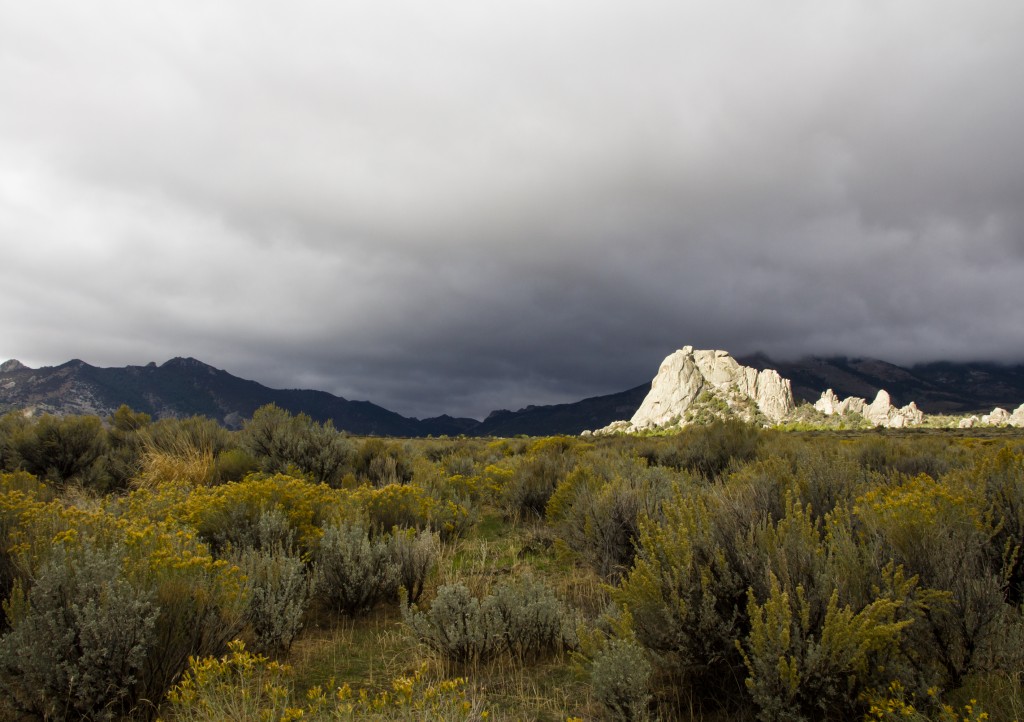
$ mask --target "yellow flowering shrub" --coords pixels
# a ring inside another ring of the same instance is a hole
[[[459,720],[485,720],[490,716],[480,703],[471,699],[466,678],[430,680],[423,665],[411,675],[395,677],[391,682],[390,689],[373,693],[365,689],[354,690],[349,684],[343,684],[330,693],[322,687],[314,687],[298,700],[287,682],[291,671],[289,667],[247,651],[240,641],[230,643],[228,654],[218,658],[192,659],[188,671],[166,697],[174,722],[220,722],[224,720],[274,722],[292,722],[296,720],[349,722],[357,720],[445,722]]]
[[[372,528],[386,531],[395,527],[420,529],[431,528],[446,539],[456,537],[463,533],[472,520],[469,510],[462,504],[452,500],[436,498],[418,486],[409,484],[389,484],[379,488],[364,485],[352,493],[352,501],[363,509]]]
[[[924,699],[919,701],[909,694],[900,681],[894,680],[885,691],[872,690],[864,694],[862,699],[870,706],[863,719],[868,722],[986,722],[990,715],[980,707],[977,701],[973,699],[959,708],[940,702],[937,688],[929,688]]]
[[[268,513],[276,513],[283,517],[288,528],[294,535],[294,541],[304,553],[311,553],[315,548],[326,523],[352,517],[352,506],[348,499],[348,492],[283,474],[270,476],[252,475],[240,482],[233,482],[206,489],[197,489],[189,497],[182,511],[182,519],[196,529],[201,538],[218,548],[229,544],[237,546],[256,546],[256,531],[261,517]]]

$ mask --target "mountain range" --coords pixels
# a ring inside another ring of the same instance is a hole
[[[272,389],[190,358],[174,358],[162,364],[100,368],[75,359],[59,366],[32,369],[13,359],[0,364],[0,413],[15,410],[33,413],[109,415],[123,404],[157,418],[201,415],[216,419],[228,427],[237,428],[261,406],[272,403],[293,413],[304,413],[320,422],[331,420],[336,428],[358,435],[410,436],[451,435],[493,436],[578,434],[630,416],[639,408],[651,386],[648,382],[620,392],[588,398],[577,402],[494,411],[482,421],[445,415],[424,419],[406,417],[367,401],[352,401],[322,391]],[[927,413],[962,413],[991,410],[994,406],[1015,407],[1024,401],[1024,365],[1009,366],[990,363],[930,363],[906,368],[874,359],[816,358],[778,362],[760,354],[739,359],[742,364],[762,370],[772,368],[791,380],[795,398],[813,402],[829,387],[839,395],[872,398],[881,387],[889,391],[895,404],[914,402]]]

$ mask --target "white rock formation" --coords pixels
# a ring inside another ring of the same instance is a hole
[[[758,370],[740,365],[728,352],[720,350],[694,350],[692,346],[686,346],[667,357],[662,363],[646,398],[629,422],[617,421],[602,429],[601,433],[627,432],[687,425],[694,414],[706,412],[712,415],[730,413],[751,421],[757,410],[769,421],[777,423],[793,410],[794,405],[790,382],[773,370]]]
[[[815,409],[827,415],[846,415],[850,413],[858,413],[873,425],[891,428],[900,428],[919,425],[924,421],[924,415],[913,401],[901,408],[894,407],[891,402],[891,397],[884,389],[879,390],[874,400],[869,404],[861,397],[848,397],[840,402],[832,389],[828,389],[814,405]]]
[[[983,415],[980,420],[982,424],[993,426],[1003,426],[1008,425],[1011,415],[1009,411],[999,407],[995,407],[991,413]]]
[[[836,413],[840,402],[838,397],[830,387],[824,392],[819,400],[814,404],[814,408],[825,415],[832,415]]]
[[[1007,423],[1011,426],[1018,427],[1024,427],[1024,404],[1022,404],[1012,412]]]
[[[980,422],[980,418],[976,415],[972,415],[967,417],[961,418],[958,423],[958,428],[963,429],[968,429],[972,428]]]

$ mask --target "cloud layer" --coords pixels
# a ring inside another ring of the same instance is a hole
[[[273,386],[316,387],[420,416],[448,413],[479,416],[494,408],[558,402],[620,390],[651,378],[663,356],[683,344],[781,356],[842,353],[906,362],[939,359],[1024,360],[1024,107],[1016,76],[1024,63],[1024,6],[1014,0],[873,2],[793,0],[778,2],[510,2],[273,3],[262,0],[156,6],[122,2],[0,2],[0,357],[50,364],[77,357],[98,365],[125,365],[187,354]]]

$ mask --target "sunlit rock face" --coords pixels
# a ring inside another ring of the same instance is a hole
[[[1010,412],[1000,407],[993,408],[993,411],[980,417],[972,416],[973,422],[969,428],[975,425],[992,426],[1001,426],[1024,427],[1024,404],[1022,404],[1012,412]],[[960,428],[964,428],[963,421]]]
[[[920,425],[924,420],[924,414],[913,401],[901,408],[892,405],[890,395],[883,389],[879,390],[874,400],[870,404],[860,397],[849,397],[841,401],[831,389],[827,389],[814,405],[815,409],[826,415],[845,415],[851,413],[859,414],[873,425],[891,428],[902,428]]]
[[[629,422],[617,421],[600,431],[607,433],[637,431],[684,426],[698,421],[729,417],[753,421],[760,415],[766,422],[777,423],[793,410],[794,404],[790,383],[773,370],[760,371],[740,364],[725,350],[694,350],[692,346],[686,346],[667,357],[662,363],[646,398]]]

